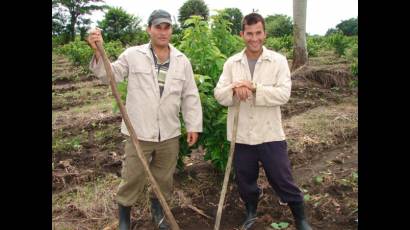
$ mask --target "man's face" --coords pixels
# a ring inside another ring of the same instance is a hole
[[[160,24],[153,26],[155,25],[151,25],[151,27],[147,27],[147,31],[150,36],[151,40],[152,43],[157,46],[168,46],[172,33],[172,27],[170,24],[166,23],[160,23]]]
[[[246,45],[248,50],[252,52],[259,52],[262,48],[264,42],[266,38],[266,34],[263,28],[263,26],[262,22],[257,22],[256,24],[250,25],[245,25],[244,27],[244,31],[241,31],[240,34],[244,41]]]

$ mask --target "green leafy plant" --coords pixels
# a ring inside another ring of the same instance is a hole
[[[112,61],[117,60],[119,56],[125,49],[122,45],[120,41],[109,41],[111,42],[104,43],[104,49],[106,53],[108,58]]]
[[[350,70],[353,76],[353,80],[349,83],[352,87],[356,87],[357,86],[358,78],[358,43],[357,36],[353,36],[348,38],[349,41],[349,45],[345,51],[344,57],[350,62]]]
[[[193,15],[200,15],[204,20],[208,20],[209,14],[209,9],[204,0],[188,0],[183,3],[183,4],[179,9],[179,13],[178,20],[182,26],[184,28],[189,25],[183,23],[187,20],[188,19]]]
[[[180,116],[181,128],[181,135],[179,139],[179,144],[180,148],[179,151],[179,155],[177,163],[177,168],[181,170],[184,168],[184,164],[183,159],[190,154],[190,147],[188,146],[187,139],[187,133],[186,129],[185,124],[182,118],[182,113],[180,113],[179,118]],[[195,147],[198,145],[197,143],[191,147]]]
[[[349,39],[340,32],[336,32],[327,37],[327,41],[334,49],[337,55],[341,56],[344,55],[346,49],[349,45]]]
[[[128,82],[129,81],[125,80],[124,81],[117,83],[117,89],[119,93],[123,104],[125,105],[126,98],[127,94],[127,86]],[[118,113],[119,111],[119,106],[115,99],[113,97],[112,101],[113,105],[113,113]]]
[[[217,81],[217,79],[222,70],[225,59],[226,61],[226,56],[222,54],[218,48],[213,41],[209,27],[207,21],[202,20],[202,17],[198,16],[192,16],[185,21],[184,25],[190,26],[183,31],[183,37],[180,45],[178,48],[187,55],[191,62],[193,69],[194,73],[199,74],[206,75],[211,77],[213,82]]]
[[[266,47],[275,51],[283,54],[289,57],[292,55],[293,47],[293,40],[292,36],[288,35],[289,36],[277,37],[268,37],[265,42]]]
[[[321,36],[307,36],[307,42],[308,56],[311,57],[316,57],[318,56],[320,51],[323,50],[330,48],[328,44],[326,42],[325,37]]]
[[[212,84],[212,80],[209,76],[201,75],[195,75],[196,81],[197,83],[203,110],[203,132],[200,138],[199,143],[206,149],[205,160],[210,160],[215,168],[221,171],[224,171],[227,163],[229,147],[229,143],[226,139],[226,126],[227,108],[220,105],[213,96],[213,92],[214,84]]]
[[[229,16],[225,11],[217,11],[218,14],[211,17],[212,21],[211,28],[211,35],[213,40],[215,44],[218,48],[224,55],[229,56],[240,51],[244,46],[244,44],[239,36],[231,34],[231,28],[232,23],[225,19]]]
[[[316,183],[319,184],[323,182],[323,177],[321,176],[317,176],[314,178]]]
[[[289,225],[289,223],[285,222],[281,222],[277,223],[272,223],[271,226],[272,228],[277,229],[284,229],[288,227]]]
[[[265,19],[265,25],[267,36],[272,37],[280,37],[290,35],[291,37],[293,30],[293,25],[291,17],[281,14],[276,14],[274,15],[268,15]]]
[[[143,33],[142,27],[140,26],[141,20],[138,16],[135,16],[126,12],[123,8],[119,7],[109,7],[108,11],[105,14],[103,19],[98,22],[98,27],[104,31],[102,35],[104,36],[104,40],[108,42],[111,41],[120,41],[123,45],[132,44],[137,40],[139,33]]]
[[[174,47],[178,47],[180,44],[182,38],[182,34],[173,34],[171,38],[170,44],[171,43]]]
[[[73,64],[77,66],[81,66],[85,67],[89,64],[93,54],[92,50],[86,42],[78,39],[74,40],[76,41],[71,42],[60,47],[56,49],[57,52],[66,56]]]
[[[221,171],[224,171],[228,157],[229,143],[226,139],[226,124],[227,108],[220,105],[213,96],[213,90],[220,76],[226,57],[219,49],[214,42],[216,40],[213,36],[216,32],[212,33],[209,28],[207,21],[203,21],[200,16],[192,16],[185,21],[186,28],[183,32],[183,38],[179,47],[187,56],[190,60],[195,74],[195,78],[198,88],[203,111],[203,131],[197,144],[204,146],[206,152],[205,156],[205,160],[210,160],[215,168]],[[224,27],[218,27],[218,33],[229,33],[228,28]],[[224,28],[228,31],[222,32],[219,30]]]
[[[94,52],[87,43],[86,41],[82,41],[78,39],[58,48],[56,48],[56,52],[65,55],[73,64],[77,66],[81,66],[85,69],[88,69],[88,67]],[[124,49],[119,41],[111,41],[113,42],[104,43],[104,48],[109,59],[113,60],[117,59],[120,54],[124,51]]]
[[[357,186],[358,180],[358,174],[356,172],[352,172],[350,176],[351,177],[341,179],[340,182],[341,184],[350,186],[355,187]]]

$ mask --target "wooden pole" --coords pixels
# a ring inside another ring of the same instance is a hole
[[[219,230],[220,224],[220,220],[221,218],[223,205],[225,197],[230,174],[232,161],[233,157],[234,149],[236,141],[236,137],[238,122],[239,115],[240,101],[236,107],[236,109],[234,119],[234,123],[231,143],[230,148],[229,156],[226,168],[223,185],[221,193],[220,201],[219,201],[217,213],[216,220],[214,227],[214,230]],[[307,65],[303,65],[301,66],[291,73],[291,77],[292,77],[299,71]]]
[[[235,107],[236,110],[234,116],[234,122],[233,126],[232,139],[230,144],[230,148],[228,160],[227,165],[225,171],[224,180],[223,184],[217,212],[215,225],[214,226],[214,230],[219,230],[221,217],[222,213],[223,205],[227,189],[227,187],[229,180],[232,163],[234,152],[235,147],[238,122],[240,107],[240,100],[237,105]]]
[[[121,100],[119,93],[117,89],[114,75],[112,71],[110,62],[106,55],[104,48],[100,42],[96,42],[97,49],[101,55],[103,61],[107,76],[108,76],[110,85],[114,96],[117,103],[123,119],[128,130],[130,134],[132,142],[137,151],[137,155],[141,162],[150,182],[154,192],[159,200],[164,210],[166,216],[170,223],[171,230],[178,230],[180,229],[168,205],[167,204],[165,199],[159,188],[158,184],[150,171],[142,150],[139,144],[134,128],[133,128],[126,110]]]

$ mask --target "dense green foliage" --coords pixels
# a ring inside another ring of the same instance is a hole
[[[182,27],[186,27],[185,26],[184,22],[192,16],[194,15],[201,16],[206,22],[208,19],[209,15],[209,11],[208,7],[204,1],[205,0],[187,0],[181,7],[179,10],[179,15],[178,20]]]
[[[141,44],[144,42],[138,42],[137,39],[139,34],[143,32],[142,28],[139,24],[141,23],[141,19],[132,15],[128,13],[120,7],[118,8],[110,8],[103,18],[103,20],[98,23],[98,27],[103,30],[104,41],[108,42],[118,40],[124,45],[136,44]]]

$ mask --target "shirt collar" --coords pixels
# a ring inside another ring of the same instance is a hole
[[[262,46],[262,53],[258,59],[258,62],[267,60],[268,61],[272,61],[273,59],[273,57],[266,51],[268,51],[266,47],[264,46]],[[247,57],[245,52],[246,50],[246,48],[244,48],[234,59],[234,61],[241,61],[242,63],[246,63],[245,58],[247,61]]]
[[[158,62],[158,57],[154,51],[153,47],[151,42],[149,42],[149,48],[151,51],[151,53],[153,57],[155,64],[157,64]],[[167,63],[170,62],[171,51],[171,47],[169,45],[168,47],[170,50],[170,56],[167,57],[169,58],[162,63],[160,63],[162,65]]]

